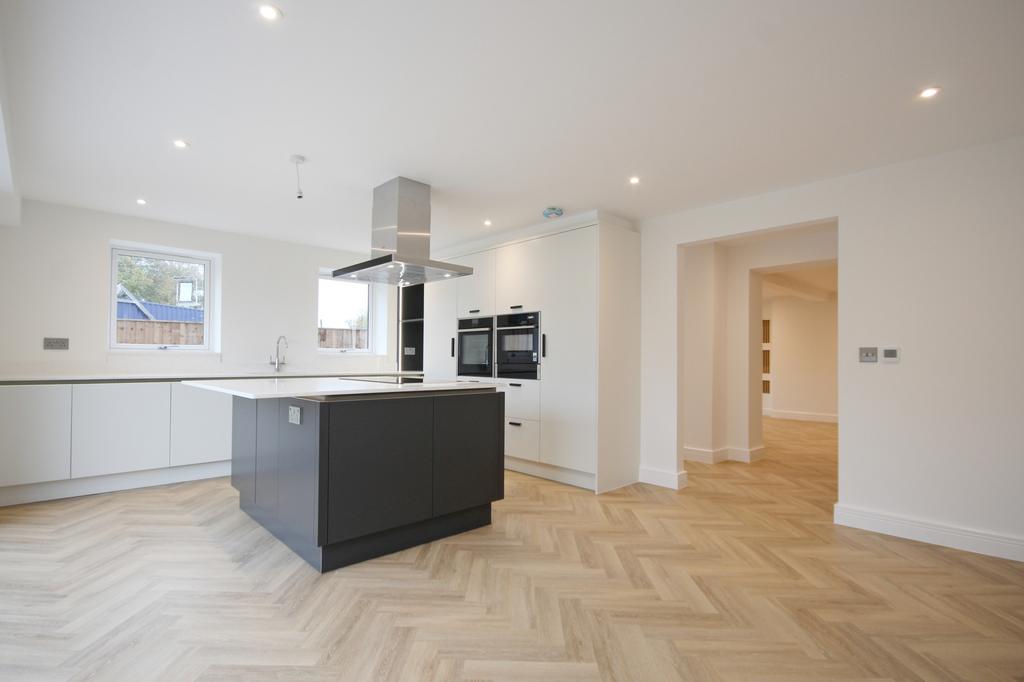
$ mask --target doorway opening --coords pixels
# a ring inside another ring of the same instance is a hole
[[[678,437],[680,459],[703,465],[728,461],[752,463],[762,459],[784,459],[799,451],[804,432],[822,456],[811,464],[835,484],[837,460],[835,423],[837,419],[836,326],[838,307],[838,223],[832,219],[678,247]]]

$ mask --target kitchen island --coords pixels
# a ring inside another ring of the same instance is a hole
[[[241,508],[320,572],[326,571],[490,524],[492,502],[503,498],[504,395],[492,386],[477,383],[429,382],[393,377],[355,379],[304,378],[185,381],[187,385],[233,395],[231,481],[239,493]]]

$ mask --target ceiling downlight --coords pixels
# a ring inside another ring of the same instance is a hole
[[[283,17],[283,12],[274,5],[264,4],[259,7],[259,15],[265,20],[269,22],[277,21]]]

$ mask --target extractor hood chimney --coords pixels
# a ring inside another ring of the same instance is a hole
[[[430,260],[430,186],[404,177],[397,177],[373,189],[371,248],[371,259],[332,271],[333,278],[372,283],[381,283],[404,286],[443,280],[473,274],[473,268]]]

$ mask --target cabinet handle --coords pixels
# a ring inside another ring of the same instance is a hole
[[[509,383],[509,386],[512,387],[520,387],[523,385],[520,383]]]
[[[451,357],[454,358],[455,356],[455,339],[453,336],[451,339]]]
[[[541,336],[542,346],[542,357],[546,357],[546,334],[542,334]]]
[[[511,304],[510,309],[517,310],[521,310],[523,307],[523,305],[519,304],[521,305],[512,305]]]
[[[510,421],[507,423],[511,426],[520,427],[522,426],[521,422],[514,422]]]
[[[480,309],[472,309],[468,311],[471,314],[479,313],[480,311]]]

